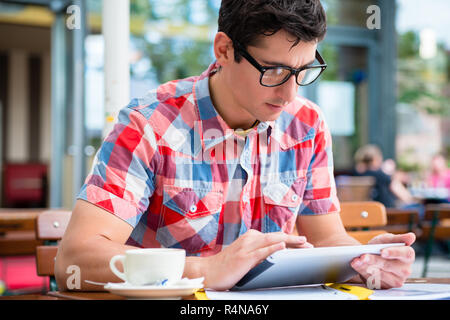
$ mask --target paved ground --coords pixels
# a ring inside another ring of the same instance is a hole
[[[428,264],[428,268],[427,277],[436,278],[450,278],[450,254],[444,244],[436,245]],[[422,273],[424,264],[424,244],[419,244],[414,246],[416,253],[416,259],[413,265],[411,278],[418,278],[422,277]]]
[[[432,278],[450,278],[450,258],[439,256],[434,256],[429,260],[428,267],[428,271],[426,276]],[[424,264],[424,260],[423,256],[417,256],[412,268],[412,273],[411,278],[418,278],[422,277],[422,273]]]

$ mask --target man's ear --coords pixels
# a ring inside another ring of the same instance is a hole
[[[215,37],[214,42],[214,52],[217,63],[221,66],[225,66],[230,63],[234,61],[234,49],[232,40],[223,32],[218,32]]]

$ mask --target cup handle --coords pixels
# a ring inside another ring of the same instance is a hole
[[[116,264],[117,261],[121,261],[122,265],[124,265],[125,255],[117,255],[113,257],[112,257],[110,261],[110,268],[113,273],[118,277],[124,281],[126,282],[127,280],[125,274],[126,273],[121,272],[117,269]]]

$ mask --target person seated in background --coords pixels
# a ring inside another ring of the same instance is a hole
[[[448,190],[448,197],[447,201],[442,202],[450,202],[450,169],[447,164],[447,162],[443,154],[437,154],[432,158],[430,171],[427,181],[427,186],[434,188],[444,188]]]
[[[354,157],[355,161],[355,170],[354,174],[357,176],[371,176],[375,178],[375,184],[372,193],[372,200],[380,202],[387,208],[417,209],[421,218],[424,214],[424,208],[422,204],[416,202],[414,198],[405,186],[405,178],[401,172],[397,171],[395,161],[391,159],[383,160],[383,155],[380,149],[375,145],[365,145],[357,150]]]

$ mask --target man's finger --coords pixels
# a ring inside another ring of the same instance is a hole
[[[285,242],[287,246],[298,245],[302,245],[306,243],[307,242],[306,237],[302,236],[290,235],[284,233],[278,232],[274,233],[260,234],[263,238],[261,242],[257,243],[255,243],[255,245],[254,249],[258,249],[264,247],[270,246],[277,243],[281,242]]]
[[[289,248],[314,248],[314,247],[311,243],[307,242],[302,243],[304,244],[286,244],[286,247]]]
[[[364,281],[366,286],[372,289],[385,289],[395,287],[399,287],[403,285],[404,281],[403,282],[404,277],[401,277],[391,272],[384,269],[380,266],[374,265],[369,265],[359,261],[362,258],[354,259],[351,265],[355,271],[359,273]]]
[[[253,256],[255,263],[256,261],[255,265],[261,261],[265,259],[272,254],[280,250],[282,250],[286,248],[286,246],[285,242],[279,242],[269,246],[261,248],[256,250],[251,253],[251,256]]]
[[[393,243],[405,243],[406,246],[410,246],[414,243],[416,239],[416,235],[414,233],[410,232],[409,233],[403,234],[395,234],[387,233],[379,235],[370,240],[368,244],[374,244]]]
[[[385,259],[392,260],[399,260],[405,263],[406,263],[410,264],[414,262],[415,258],[415,252],[413,248],[411,247],[392,247],[388,248],[382,249],[381,253],[381,257]]]
[[[403,286],[404,282],[401,278],[394,274],[390,272],[382,270],[376,271],[371,270],[372,273],[366,273],[365,275],[361,274],[366,286],[371,289],[384,289],[397,288]]]
[[[374,266],[379,268],[382,270],[392,273],[401,278],[405,279],[409,277],[411,273],[410,265],[399,260],[387,260],[378,255],[366,254],[359,258],[363,265],[370,266]]]

